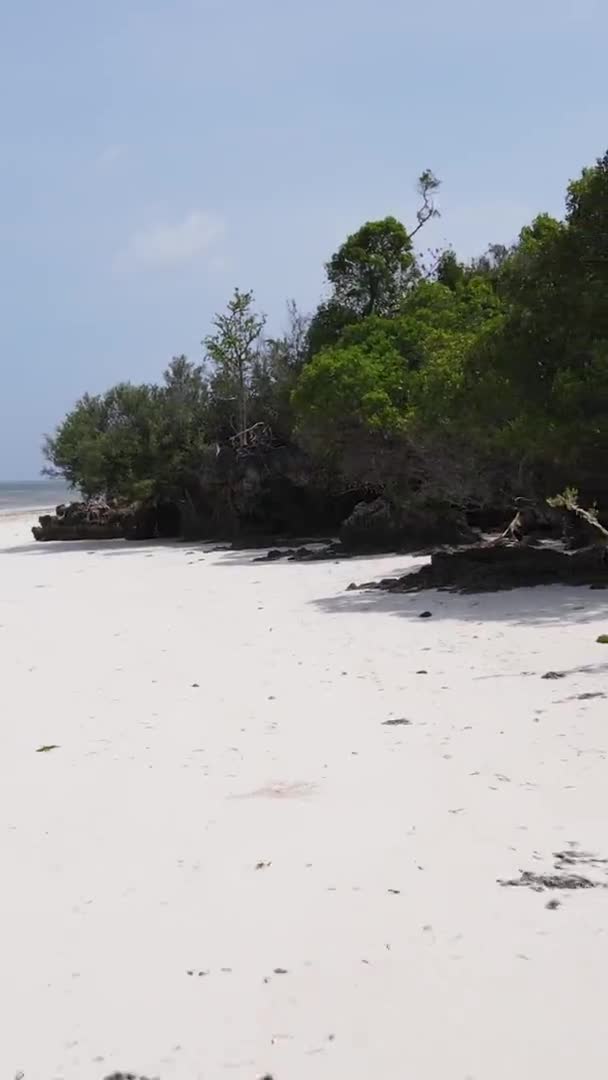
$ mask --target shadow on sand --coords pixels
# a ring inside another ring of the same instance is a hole
[[[330,564],[370,563],[381,560],[386,560],[388,554],[382,553],[375,555],[356,555],[351,557],[337,556],[333,553],[325,557],[317,559],[299,559],[291,560],[287,558],[269,560],[264,557],[267,549],[234,549],[223,551],[221,559],[216,565],[225,567],[244,566],[252,566],[256,568],[265,568],[269,566],[298,567],[324,566]],[[356,571],[353,567],[353,576],[361,572],[360,565]]]
[[[121,539],[109,540],[82,540],[37,542],[33,541],[0,549],[0,555],[18,555],[41,556],[62,553],[84,552],[91,555],[114,556],[169,549],[196,555],[220,555],[217,565],[226,566],[254,565],[259,566],[276,565],[275,561],[263,558],[269,548],[252,546],[248,548],[231,548],[228,542],[216,541],[195,541],[176,538],[158,538],[138,541]],[[286,559],[276,560],[283,565],[295,565]],[[332,562],[343,561],[332,556],[325,561]],[[386,558],[380,554],[377,558]],[[365,558],[372,560],[373,556]]]
[[[485,624],[490,621],[532,626],[586,624],[605,618],[608,624],[608,592],[587,587],[587,586],[554,585],[520,588],[499,592],[463,595],[435,590],[430,590],[417,593],[394,593],[371,589],[345,592],[311,601],[318,609],[328,614],[352,614],[389,615],[410,620],[420,620],[421,631],[439,620],[464,622],[472,626]],[[590,635],[590,649],[597,649],[595,638]],[[421,614],[429,610],[433,618],[420,619]],[[393,576],[403,575],[403,568]]]
[[[124,555],[132,553],[139,553],[143,550],[153,551],[160,548],[174,548],[186,551],[202,550],[202,545],[184,543],[186,542],[170,539],[154,539],[137,541],[117,540],[87,540],[36,542],[32,541],[28,543],[0,549],[0,555],[20,555],[41,556],[62,553],[85,552],[92,555]]]

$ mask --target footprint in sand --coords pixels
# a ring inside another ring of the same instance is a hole
[[[307,797],[313,794],[317,785],[307,782],[278,782],[266,785],[252,791],[236,795],[229,796],[237,799],[251,798],[294,799]]]

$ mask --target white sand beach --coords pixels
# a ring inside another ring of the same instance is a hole
[[[416,560],[396,556],[330,563],[253,563],[254,554],[172,544],[34,544],[27,514],[0,521],[0,654],[2,662],[0,824],[2,830],[0,1076],[5,1080],[98,1080],[120,1069],[166,1080],[249,1080],[268,1075],[277,1080],[562,1080],[604,1073],[608,970],[608,889],[537,890],[500,885],[526,871],[556,874],[556,851],[575,854],[565,870],[607,885],[608,831],[608,648],[595,642],[608,628],[608,593],[557,587],[469,597],[345,592],[347,584],[400,572]]]

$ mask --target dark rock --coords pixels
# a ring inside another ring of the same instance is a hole
[[[351,554],[347,552],[343,549],[341,544],[332,542],[326,545],[321,548],[311,549],[307,547],[299,547],[292,551],[289,556],[289,561],[303,562],[332,560],[351,557]]]
[[[361,550],[395,549],[403,535],[403,526],[396,508],[386,499],[381,497],[369,502],[361,502],[356,505],[350,515],[343,522],[340,531],[340,539],[346,548]]]
[[[428,611],[424,611],[419,614],[419,618],[427,619],[432,617],[432,612]]]
[[[509,541],[482,543],[458,549],[434,552],[429,564],[398,579],[386,579],[360,587],[365,588],[377,588],[388,592],[403,593],[437,589],[466,593],[475,593],[558,583],[573,585],[588,585],[600,580],[608,583],[608,563],[606,546],[600,544],[575,552],[569,552],[552,544],[529,547]]]
[[[117,501],[107,501],[100,498],[84,502],[77,502],[57,507],[56,515],[44,515],[39,518],[39,525],[32,530],[35,539],[39,541],[105,540],[112,539],[144,540],[162,537],[175,537],[180,534],[181,517],[178,505],[168,500],[158,499],[148,503],[133,504]]]
[[[359,502],[342,524],[339,535],[340,540],[346,549],[357,551],[380,551],[413,550],[421,544],[469,543],[476,537],[462,514],[445,505],[423,504],[412,504],[401,506],[382,496],[370,501]]]
[[[56,515],[44,515],[39,518],[39,525],[32,530],[35,539],[39,541],[119,539],[127,535],[128,531],[133,528],[137,517],[137,511],[130,506],[108,503],[103,500],[98,499],[87,502],[79,502],[58,506]]]
[[[276,561],[286,557],[290,552],[277,549],[271,549],[265,556],[261,556],[255,559],[254,562]]]
[[[277,538],[333,533],[345,515],[349,513],[360,494],[356,492],[348,496],[337,496],[335,486],[326,469],[319,469],[302,449],[294,445],[279,445],[270,437],[243,447],[233,444],[210,449],[204,456],[197,476],[192,480],[188,504],[182,508],[182,530],[187,538],[208,539],[231,538],[242,546],[269,546],[277,544]]]
[[[111,540],[124,538],[125,534],[124,529],[118,525],[105,525],[86,523],[79,525],[65,526],[52,522],[45,524],[41,522],[40,526],[33,527],[32,532],[35,540],[40,541]]]

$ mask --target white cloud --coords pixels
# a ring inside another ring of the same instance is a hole
[[[116,265],[118,269],[163,269],[173,267],[193,260],[209,251],[215,242],[224,233],[224,223],[219,216],[209,212],[193,211],[186,218],[173,224],[160,224],[152,225],[133,234],[125,247],[117,256]]]

